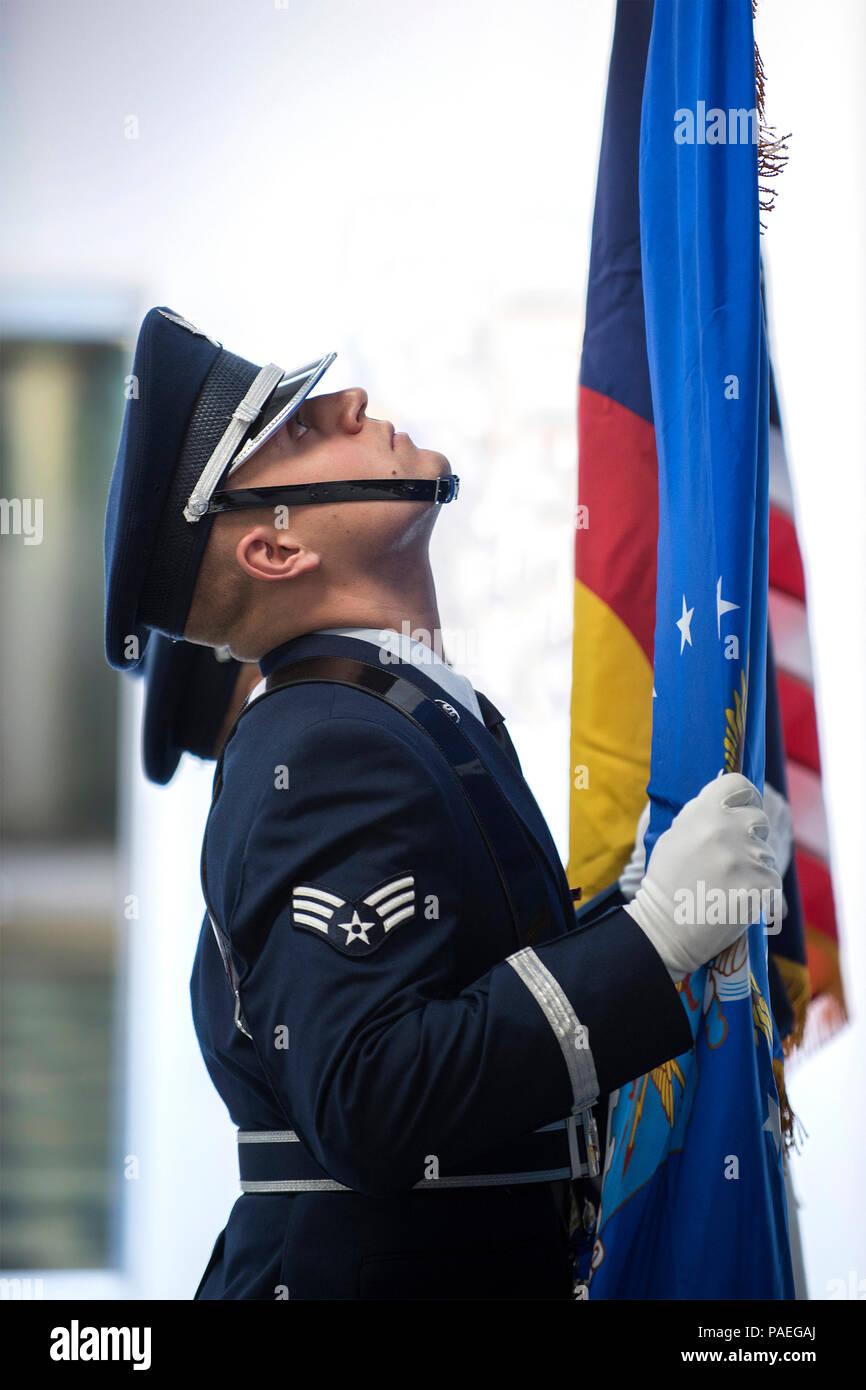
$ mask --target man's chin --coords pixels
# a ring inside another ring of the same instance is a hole
[[[442,476],[451,476],[452,472],[451,464],[445,455],[437,451],[425,449],[418,451],[426,456],[425,464],[429,458],[429,472],[425,465],[425,474],[433,479]]]

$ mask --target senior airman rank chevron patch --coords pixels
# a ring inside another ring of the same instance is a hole
[[[389,933],[415,916],[415,883],[413,874],[400,874],[381,883],[362,898],[355,900],[346,899],[319,885],[302,885],[292,889],[292,918],[294,926],[321,935],[337,950],[352,957],[369,954],[382,945]]]

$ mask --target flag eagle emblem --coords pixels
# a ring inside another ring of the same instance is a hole
[[[321,935],[337,950],[351,956],[367,955],[379,948],[392,930],[415,917],[415,874],[403,873],[380,883],[364,896],[354,900],[344,898],[320,885],[299,885],[292,889],[292,920],[295,927]]]

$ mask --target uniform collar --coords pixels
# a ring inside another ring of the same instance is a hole
[[[284,662],[313,654],[308,645],[321,638],[338,644],[337,651],[346,650],[338,645],[345,641],[375,648],[377,663],[383,653],[387,653],[389,665],[407,665],[427,678],[476,717],[481,723],[485,722],[475,691],[470,681],[447,664],[430,647],[394,630],[363,628],[333,628],[317,630],[283,644],[262,658],[259,664],[264,677]],[[372,653],[368,651],[362,654],[364,659],[371,660]]]

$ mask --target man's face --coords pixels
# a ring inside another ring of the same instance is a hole
[[[294,483],[312,483],[328,481],[398,477],[434,479],[452,472],[447,458],[439,452],[418,447],[405,432],[395,432],[393,423],[366,417],[367,393],[359,387],[307,399],[295,416],[222,484],[228,489]],[[418,508],[418,503],[342,503],[350,508]]]
[[[227,526],[235,563],[256,580],[302,579],[306,600],[311,586],[349,590],[360,581],[389,582],[396,587],[417,577],[418,562],[427,563],[427,546],[440,506],[430,502],[393,500],[282,504],[277,500],[273,505],[217,517],[215,529]],[[366,417],[367,393],[359,387],[306,400],[298,413],[222,483],[227,490],[364,479],[432,479],[452,473],[448,459],[439,452],[417,447],[406,433],[396,432],[390,422]]]

